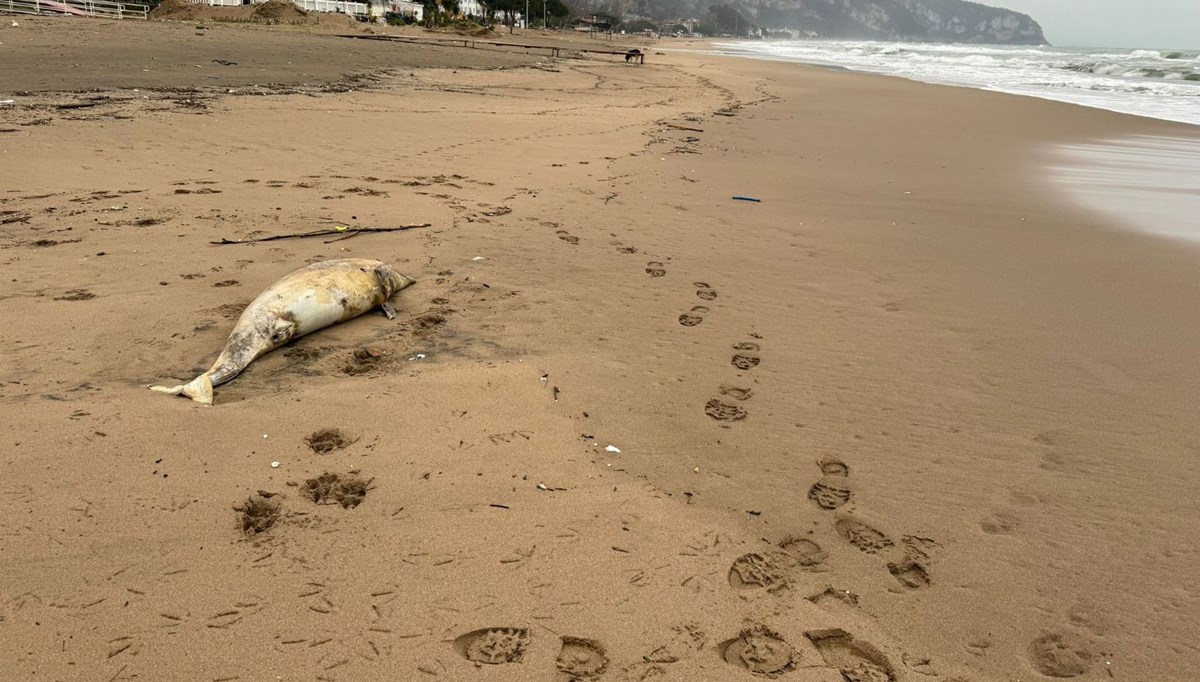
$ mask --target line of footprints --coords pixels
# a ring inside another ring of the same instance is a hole
[[[711,311],[710,308],[704,305],[697,305],[692,307],[690,311],[679,316],[678,320],[681,325],[687,327],[693,327],[702,323],[705,315]],[[704,282],[694,282],[693,286],[697,287],[696,296],[702,300],[709,301],[714,301],[717,297],[717,291],[708,284]],[[648,267],[647,272],[654,276],[652,269]],[[657,265],[661,266],[661,262]]]
[[[748,414],[747,410],[738,404],[729,402],[720,398],[712,398],[705,404],[705,413],[714,420],[723,421],[739,421],[745,419]],[[747,372],[760,365],[760,346],[757,342],[745,341],[733,345],[734,354],[731,358],[731,365],[741,372]],[[718,390],[723,397],[742,402],[749,400],[753,394],[752,388],[722,384]]]
[[[854,498],[854,486],[848,465],[835,458],[825,458],[817,462],[822,477],[809,488],[808,497],[819,508],[826,511],[835,511],[849,503]],[[928,550],[938,547],[936,541],[906,534],[901,541],[903,547],[900,555],[887,563],[888,569],[905,588],[918,589],[930,585],[930,577],[925,566],[930,560]],[[884,533],[854,518],[842,517],[835,522],[834,529],[836,534],[864,553],[874,555],[894,552],[895,542]]]
[[[736,589],[751,589],[764,588],[772,592],[787,586],[800,571],[828,571],[823,565],[827,555],[818,544],[806,538],[787,537],[772,550],[754,552],[740,556],[732,564],[728,577],[730,585]],[[929,586],[931,580],[926,566],[930,560],[930,551],[940,547],[934,540],[911,535],[902,536],[900,549],[888,535],[852,517],[842,516],[835,521],[833,529],[838,536],[863,553],[870,555],[883,555],[891,559],[887,564],[889,571],[905,589],[919,589]],[[808,497],[813,504],[824,511],[834,511],[842,508],[853,499],[854,493],[849,466],[836,458],[826,458],[816,462],[823,476],[809,488]]]
[[[733,637],[717,644],[714,651],[728,664],[742,668],[756,675],[774,678],[802,667],[813,667],[810,656],[803,653],[804,649],[814,649],[821,660],[815,666],[838,669],[845,679],[857,682],[890,682],[895,679],[895,668],[881,650],[841,629],[812,630],[805,633],[809,646],[795,647],[778,633],[762,625],[750,625]],[[530,630],[518,627],[496,627],[476,630],[455,638],[452,646],[461,656],[481,667],[521,662],[532,641]],[[667,675],[667,666],[698,654],[707,648],[709,640],[705,632],[696,625],[688,624],[673,628],[669,641],[642,656],[640,661],[624,668],[624,679],[652,679]],[[562,635],[556,663],[560,682],[581,682],[601,678],[609,670],[610,660],[603,646],[594,640]]]

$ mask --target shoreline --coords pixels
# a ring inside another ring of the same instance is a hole
[[[976,75],[963,69],[940,71],[936,74],[904,73],[903,69],[889,70],[881,64],[834,64],[839,56],[844,60],[853,55],[826,55],[827,63],[818,58],[754,52],[740,48],[738,43],[723,43],[715,40],[708,43],[711,49],[727,56],[743,57],[822,67],[836,65],[849,71],[901,78],[920,83],[968,88],[1035,98],[1068,104],[1192,126],[1200,126],[1200,120],[1193,109],[1186,117],[1183,111],[1159,111],[1152,114],[1127,103],[1128,93],[1104,101],[1096,99],[1097,95],[1088,95],[1089,101],[1082,100],[1084,90],[1068,88],[1048,91],[1033,91],[1010,84],[998,84],[999,73],[993,73],[982,82],[971,82]],[[1157,85],[1175,85],[1200,92],[1200,84],[1192,85],[1194,73],[1186,79],[1142,78],[1146,87]],[[837,44],[858,44],[885,45],[917,50],[938,47],[938,43],[896,43],[865,41],[827,41]],[[953,44],[953,47],[968,50],[974,49],[995,51],[1010,49],[1014,51],[1027,50],[1030,46]],[[1025,75],[1029,77],[1045,78],[1048,74],[1038,72]],[[1077,58],[1096,58],[1099,56],[1080,53]],[[1068,50],[1093,49],[1089,48],[1057,48]],[[788,44],[807,45],[803,42],[792,41]]]
[[[1181,163],[1187,156],[1187,145],[1200,142],[1200,128],[1194,123],[1111,109],[1034,94],[957,83],[925,81],[904,75],[883,73],[832,64],[798,61],[782,57],[722,52],[714,43],[709,51],[688,49],[680,52],[791,64],[797,66],[902,80],[929,86],[958,88],[1033,99],[1133,118],[1148,123],[1148,127],[1114,136],[1107,133],[1095,133],[1088,137],[1047,142],[1048,150],[1035,156],[1037,164],[1056,185],[1071,193],[1074,204],[1105,217],[1117,229],[1128,230],[1170,240],[1188,248],[1200,237],[1200,232],[1190,229],[1190,218],[1200,207],[1200,200],[1191,199],[1187,187],[1181,186],[1167,197],[1173,199],[1172,203],[1163,202],[1162,186],[1170,187],[1189,170],[1176,163],[1168,173],[1154,163],[1163,153],[1160,141],[1175,140],[1180,147],[1177,155]],[[1155,128],[1161,122],[1169,127]]]
[[[55,120],[5,135],[4,158],[23,160],[0,201],[7,222],[0,257],[12,279],[3,303],[21,325],[0,337],[0,391],[11,493],[0,501],[4,575],[0,645],[21,675],[187,676],[202,655],[214,677],[272,673],[286,678],[551,679],[580,665],[609,679],[755,679],[729,650],[757,646],[788,653],[773,672],[831,682],[856,669],[897,679],[1183,679],[1189,673],[1197,599],[1178,590],[1195,570],[1184,539],[1197,536],[1192,388],[1200,380],[1195,253],[1134,232],[1103,229],[1029,170],[1047,144],[1174,129],[1169,124],[1027,98],[719,56],[665,54],[642,66],[572,59],[499,71],[401,68],[360,91],[215,98],[201,111],[143,105],[114,116]],[[367,316],[312,335],[260,359],[203,408],[144,390],[145,383],[188,374],[218,352],[241,305],[282,274],[308,261],[347,255],[385,259],[420,282],[397,297],[400,321]],[[311,240],[211,247],[211,240],[289,232],[326,217],[368,225],[432,222],[431,229],[326,244]],[[359,473],[371,486],[358,508],[312,504],[300,491],[323,471]],[[283,500],[277,526],[247,537],[233,508],[264,489]],[[506,639],[519,655],[509,664],[478,665],[468,657],[477,636]],[[337,429],[343,447],[321,453],[304,439]]]
[[[1084,207],[1115,217],[1125,228],[1173,241],[1184,247],[1194,247],[1200,236],[1192,218],[1200,208],[1200,196],[1184,179],[1197,173],[1192,163],[1193,153],[1200,144],[1200,137],[1134,135],[1095,142],[1057,145],[1047,156],[1047,167],[1051,180],[1067,190]]]

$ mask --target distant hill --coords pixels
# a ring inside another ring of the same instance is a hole
[[[657,20],[694,18],[700,20],[708,33],[744,35],[749,26],[767,29],[788,29],[811,32],[823,38],[924,42],[946,42],[1012,44],[1043,44],[1047,43],[1040,25],[1027,14],[961,0],[581,0],[583,4],[621,16],[633,14]]]

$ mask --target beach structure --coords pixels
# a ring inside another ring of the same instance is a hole
[[[405,17],[407,20],[417,22],[423,20],[424,6],[423,4],[406,0],[390,0],[380,3],[373,3],[370,7],[370,15],[373,17],[382,16],[386,14],[396,14]]]
[[[370,3],[347,0],[291,0],[295,5],[307,11],[338,13],[365,18],[381,18],[388,14],[400,15],[411,21],[419,21],[423,19],[423,4],[409,0],[388,0]],[[213,6],[235,6],[259,4],[267,0],[186,0],[191,3]]]
[[[611,32],[614,25],[620,22],[616,17],[599,13],[580,17],[571,22],[575,30],[581,32]]]
[[[376,12],[372,12],[372,6],[364,2],[355,2],[348,0],[291,0],[294,4],[304,10],[321,12],[340,13],[358,17],[359,16],[365,17],[375,15],[382,16],[384,10],[382,6]],[[260,4],[266,0],[186,0],[191,3],[212,6],[236,6]]]
[[[487,7],[479,0],[460,0],[458,6],[458,10],[463,16],[481,18],[487,16]]]
[[[0,12],[12,14],[86,16],[119,19],[146,19],[149,11],[148,5],[137,3],[121,2],[114,0],[0,0]]]

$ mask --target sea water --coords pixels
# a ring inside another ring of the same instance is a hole
[[[1065,48],[1045,46],[1008,46],[805,40],[801,41],[746,41],[719,43],[717,47],[722,53],[830,66],[897,76],[930,83],[964,86],[1061,101],[1136,115],[1200,125],[1200,49],[1172,50],[1085,48]]]
[[[1036,97],[1141,116],[1197,125],[1195,135],[1127,137],[1059,145],[1049,150],[1045,170],[1048,180],[1074,201],[1105,214],[1138,231],[1200,244],[1200,50],[1114,49],[804,40],[800,41],[742,41],[717,44],[724,54],[830,66],[895,76],[931,83],[969,87]]]
[[[1086,206],[1117,218],[1122,224],[1142,232],[1200,244],[1200,135],[1192,137],[1139,136],[1058,145],[1051,150],[1047,167],[1049,181],[1067,191],[1067,195]]]

